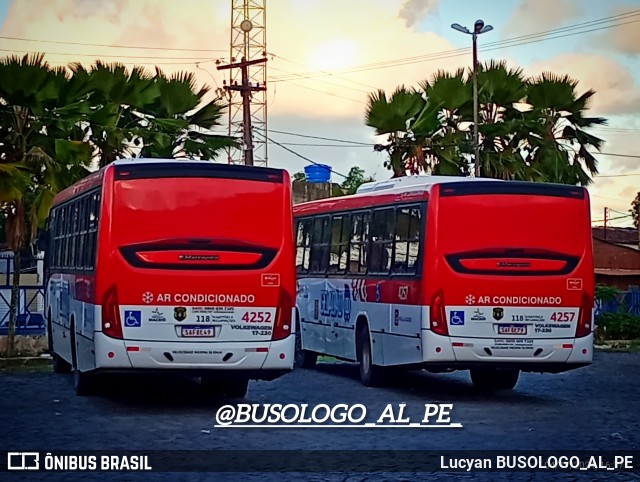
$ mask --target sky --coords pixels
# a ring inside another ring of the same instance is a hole
[[[266,7],[267,90],[266,95],[269,138],[282,145],[268,144],[268,165],[298,172],[310,163],[299,156],[333,167],[332,181],[339,183],[352,166],[358,166],[377,179],[386,179],[392,174],[384,168],[385,154],[374,152],[370,145],[378,139],[364,121],[368,93],[380,88],[390,93],[400,85],[416,87],[439,70],[471,66],[470,37],[449,28],[455,22],[470,28],[479,17],[494,28],[479,37],[479,61],[502,60],[522,68],[528,76],[548,71],[577,78],[579,94],[593,88],[596,92],[589,114],[608,118],[608,124],[590,131],[606,141],[601,154],[595,153],[601,171],[590,187],[593,223],[602,224],[604,210],[609,207],[612,226],[630,226],[630,217],[624,217],[640,186],[640,0],[346,0],[249,0]],[[78,62],[89,65],[97,59],[123,62],[129,67],[141,64],[150,69],[157,65],[167,72],[193,71],[199,82],[212,87],[211,98],[230,74],[216,69],[216,62],[229,63],[231,14],[232,0],[0,0],[0,56],[42,51],[52,66]],[[303,136],[325,137],[333,142]]]

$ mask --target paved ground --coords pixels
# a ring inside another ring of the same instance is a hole
[[[173,450],[300,450],[462,450],[527,449],[567,450],[579,449],[640,450],[640,416],[638,410],[640,395],[640,353],[598,353],[592,366],[563,374],[553,375],[523,374],[515,391],[491,395],[475,392],[466,373],[441,375],[414,373],[398,378],[391,387],[366,389],[356,380],[357,368],[349,364],[320,364],[316,370],[300,370],[273,382],[251,382],[247,403],[365,404],[372,422],[388,403],[407,403],[406,412],[414,422],[420,420],[425,402],[453,403],[452,421],[464,424],[462,429],[415,430],[399,429],[278,430],[218,429],[213,427],[216,408],[226,402],[203,398],[197,385],[190,380],[126,378],[106,396],[80,398],[73,395],[71,378],[50,373],[6,373],[1,376],[0,425],[5,436],[0,439],[0,450],[78,450],[82,449]],[[428,474],[404,474],[264,474],[218,474],[214,480],[423,480]],[[90,479],[119,480],[213,480],[212,474],[138,474],[92,473]],[[437,474],[437,479],[518,480],[542,480],[542,474]],[[635,474],[546,474],[550,480],[640,480]],[[31,474],[31,480],[69,480],[68,475],[50,474]],[[15,473],[8,480],[22,480]]]

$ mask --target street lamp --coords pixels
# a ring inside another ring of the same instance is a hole
[[[474,112],[474,128],[473,139],[474,149],[475,171],[475,176],[480,178],[480,151],[478,131],[478,96],[477,73],[478,68],[477,49],[477,36],[483,33],[493,30],[492,25],[485,25],[483,20],[476,20],[473,31],[459,24],[455,23],[451,25],[451,28],[462,33],[468,34],[472,36],[473,54],[473,90]]]

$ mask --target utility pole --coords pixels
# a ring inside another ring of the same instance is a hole
[[[267,87],[258,85],[250,85],[249,79],[248,66],[266,62],[266,58],[252,60],[248,61],[243,57],[240,62],[226,65],[218,66],[217,70],[226,70],[234,68],[240,68],[242,73],[241,81],[241,85],[225,85],[224,88],[230,91],[236,91],[240,92],[243,100],[243,129],[244,151],[244,165],[254,166],[253,155],[253,147],[251,117],[251,92],[265,91]]]
[[[603,232],[604,240],[606,240],[607,236],[607,231],[608,213],[608,207],[605,207],[604,210],[604,228]]]
[[[484,21],[479,19],[474,24],[473,32],[468,28],[456,23],[450,26],[455,30],[472,36],[473,66],[473,113],[474,117],[473,130],[473,138],[475,171],[475,177],[480,177],[481,173],[480,166],[481,161],[480,156],[480,149],[478,129],[478,112],[479,108],[478,103],[478,64],[477,41],[478,35],[491,31],[494,28],[490,25],[485,25]]]

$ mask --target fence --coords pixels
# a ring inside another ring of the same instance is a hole
[[[23,335],[26,334],[41,335],[45,333],[44,303],[44,260],[42,254],[35,256],[21,257],[21,264],[18,312],[16,333]],[[2,253],[0,257],[0,335],[6,335],[8,331],[8,326],[10,315],[10,307],[14,268],[13,253]]]
[[[596,300],[596,317],[604,313],[616,313],[623,312],[638,316],[640,316],[640,288],[632,288],[631,290],[619,292],[614,299],[604,302],[601,300]]]

